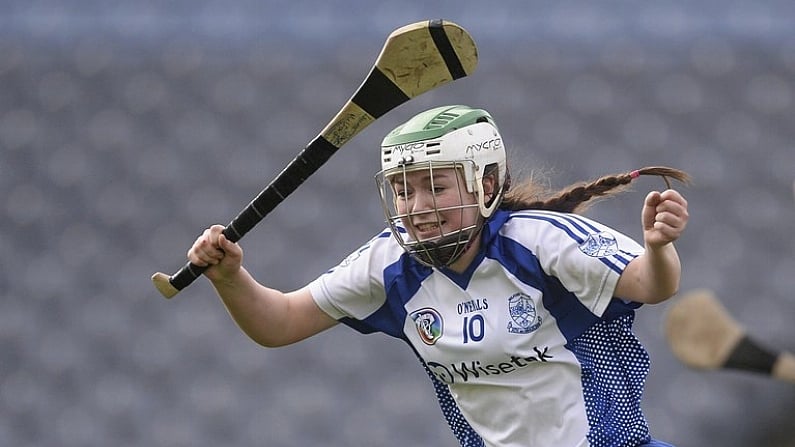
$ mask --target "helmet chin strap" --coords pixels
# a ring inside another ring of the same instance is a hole
[[[470,235],[461,238],[462,234],[450,235],[433,242],[418,243],[411,249],[410,254],[423,264],[436,268],[447,267],[456,262],[471,246],[475,237],[479,232],[479,228],[473,228],[467,231]]]

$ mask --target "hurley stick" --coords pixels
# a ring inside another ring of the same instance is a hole
[[[451,21],[433,20],[410,24],[393,31],[388,37],[369,74],[353,95],[326,126],[269,185],[258,194],[224,229],[223,234],[233,243],[240,239],[320,167],[343,145],[381,116],[408,100],[442,85],[471,74],[477,66],[478,56],[475,42],[466,30]],[[157,272],[152,277],[155,286],[165,298],[170,298],[189,285],[207,268],[189,263],[172,276]]]
[[[795,383],[795,357],[792,353],[773,349],[762,345],[748,335],[746,331],[726,310],[710,289],[696,289],[684,295],[670,307],[665,319],[665,336],[674,355],[687,366],[698,369],[730,369],[763,374],[779,380]]]

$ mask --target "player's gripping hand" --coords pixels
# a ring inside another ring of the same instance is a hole
[[[243,251],[239,245],[228,240],[222,233],[225,228],[221,225],[213,225],[202,233],[187,252],[188,261],[200,266],[209,266],[204,273],[211,281],[222,281],[234,277],[239,271],[242,265]]]
[[[659,247],[677,240],[685,229],[689,218],[687,201],[677,190],[669,189],[662,192],[652,191],[646,196],[642,212],[642,222],[645,245],[652,247]]]

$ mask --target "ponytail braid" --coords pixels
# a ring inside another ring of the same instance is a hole
[[[631,182],[636,178],[643,175],[661,176],[666,183],[666,187],[670,189],[669,176],[687,185],[690,181],[689,175],[683,171],[673,168],[657,166],[655,167],[647,167],[626,173],[603,176],[591,182],[579,182],[554,192],[546,191],[535,182],[528,181],[518,185],[507,192],[501,204],[501,208],[513,211],[527,209],[537,209],[573,213],[582,213],[592,204],[592,200],[610,197],[626,190]]]

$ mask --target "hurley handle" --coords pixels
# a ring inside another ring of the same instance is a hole
[[[231,242],[237,242],[322,165],[343,145],[385,113],[414,97],[472,73],[477,66],[478,56],[474,41],[467,31],[455,23],[442,20],[431,20],[410,24],[393,31],[388,38],[369,74],[353,95],[317,137],[306,146],[270,184],[257,195],[222,232]],[[206,267],[189,263],[172,276],[157,272],[152,277],[153,284],[164,297],[170,298],[189,285],[205,271]]]
[[[318,136],[263,190],[227,225],[223,231],[224,236],[232,242],[236,242],[255,226],[280,203],[328,160],[338,149],[322,137]],[[152,279],[156,288],[167,298],[171,298],[203,274],[207,267],[197,265],[189,262],[176,273],[170,276],[160,272],[153,274]]]

